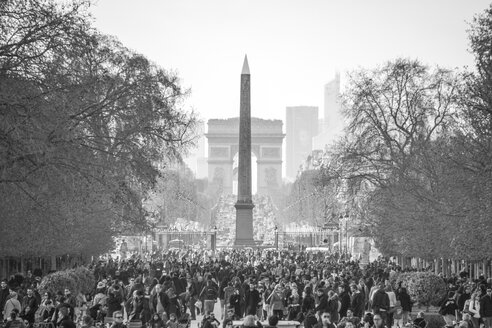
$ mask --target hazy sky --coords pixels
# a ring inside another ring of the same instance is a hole
[[[419,59],[424,63],[449,67],[472,65],[472,57],[468,52],[467,28],[475,13],[484,12],[491,0],[242,0],[99,0],[92,8],[95,24],[102,32],[117,36],[128,47],[145,55],[160,66],[177,71],[184,86],[191,88],[192,93],[187,102],[187,107],[193,107],[203,119],[239,116],[239,86],[243,57],[247,52],[252,78],[252,115],[257,117],[285,119],[285,106],[307,105],[319,106],[321,116],[323,105],[323,85],[334,77],[335,70],[340,70],[343,84],[344,74],[359,67],[371,68],[400,56]]]

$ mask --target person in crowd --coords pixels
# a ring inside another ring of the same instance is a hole
[[[148,299],[146,299],[143,291],[139,289],[135,289],[133,297],[127,301],[127,305],[126,305],[128,316],[128,321],[141,321],[143,327],[148,320],[150,316],[150,309]]]
[[[82,318],[82,323],[81,328],[95,328],[94,324],[94,320],[89,316],[87,315]]]
[[[218,319],[215,317],[215,313],[211,312],[209,314],[208,312],[209,318],[209,319],[213,327],[216,328],[220,327],[220,323]]]
[[[332,323],[331,318],[331,313],[326,310],[325,310],[321,312],[320,320],[321,321],[314,325],[314,328],[335,328],[335,325]]]
[[[360,291],[358,286],[355,284],[351,284],[350,288],[351,292],[351,304],[350,308],[352,309],[354,316],[361,318],[363,317],[365,308],[364,294]]]
[[[390,302],[389,297],[385,289],[385,283],[382,281],[378,284],[379,288],[374,292],[372,300],[372,311],[374,315],[378,314],[381,319],[383,320],[382,325],[387,325],[387,313],[390,306]]]
[[[94,320],[97,323],[101,323],[102,325],[105,321],[105,319],[108,315],[108,305],[106,304],[98,304],[99,309]]]
[[[80,291],[79,291],[76,297],[76,301],[75,316],[80,323],[86,315],[88,308],[88,304],[86,295]]]
[[[113,288],[108,290],[108,294],[105,303],[107,304],[108,308],[107,316],[112,317],[114,312],[117,311],[121,311],[122,309],[122,305],[124,301],[121,295],[119,286],[117,285]]]
[[[257,310],[261,301],[261,297],[256,285],[254,282],[250,282],[250,288],[245,300],[246,306],[246,314],[249,315],[255,315],[257,314]]]
[[[387,327],[384,322],[383,316],[379,313],[376,312],[373,317],[373,321],[374,323],[372,327],[370,328],[383,328]]]
[[[327,309],[331,315],[331,319],[329,319],[333,322],[338,322],[340,318],[339,314],[339,310],[341,307],[341,303],[339,299],[337,292],[336,294],[333,290],[329,290],[331,291],[328,291],[328,305]]]
[[[410,320],[410,314],[412,311],[412,307],[413,303],[410,296],[407,291],[408,290],[404,287],[399,288],[399,293],[397,299],[400,303],[402,312],[402,316],[403,324],[406,325]]]
[[[492,287],[488,286],[486,290],[486,294],[480,298],[480,308],[479,312],[484,324],[484,328],[492,328]]]
[[[396,307],[397,301],[396,295],[389,281],[387,281],[387,285],[385,287],[385,291],[388,296],[389,302],[389,308],[387,312],[387,326],[392,328],[393,324],[393,315],[395,311]]]
[[[233,328],[233,320],[229,318],[225,318],[223,321],[222,326],[222,328]]]
[[[35,296],[33,288],[27,288],[27,295],[23,297],[22,304],[21,317],[26,321],[29,323],[29,327],[30,327],[34,324],[35,318],[35,314],[39,306],[37,298]]]
[[[210,278],[209,280],[206,281],[206,285],[203,288],[200,294],[200,297],[203,297],[204,301],[203,305],[205,313],[214,311],[214,307],[217,300],[218,295],[218,291],[213,282]]]
[[[366,312],[364,316],[362,321],[361,326],[365,328],[369,328],[373,326],[374,324],[374,319],[373,321],[374,315],[371,313],[373,312]]]
[[[416,318],[413,321],[413,326],[417,328],[426,328],[427,326],[427,321],[426,321],[424,316],[424,312],[420,311],[417,314]]]
[[[468,310],[471,315],[471,318],[473,325],[474,328],[480,328],[479,322],[480,320],[480,293],[478,288],[475,292],[473,292],[471,296]]]
[[[42,297],[41,300],[40,305],[35,316],[38,321],[45,321],[52,317],[55,310],[55,306],[52,299],[50,292],[45,292]]]
[[[230,298],[230,307],[234,309],[234,314],[239,318],[241,318],[242,317],[241,312],[241,304],[240,293],[239,289],[235,288],[234,293]]]
[[[70,312],[70,316],[74,321],[74,316],[75,312],[74,310],[77,305],[76,297],[74,296],[69,288],[65,288],[64,291],[64,304],[68,305],[68,307]]]
[[[181,300],[175,292],[174,288],[170,287],[167,291],[166,293],[169,301],[166,310],[166,312],[168,316],[173,313],[177,316],[175,317],[178,318],[181,316],[182,310]]]
[[[345,317],[342,318],[338,323],[337,327],[340,328],[346,328],[346,323],[348,323],[348,322],[352,323],[354,327],[358,327],[361,321],[361,318],[354,315],[353,311],[350,309],[348,309]]]
[[[288,315],[287,320],[291,320],[290,321],[294,320],[298,317],[300,310],[301,305],[300,304],[300,296],[298,292],[297,285],[292,285],[291,293],[288,297]]]
[[[76,328],[76,326],[72,319],[70,315],[70,310],[68,306],[64,305],[59,308],[59,314],[60,318],[58,322],[57,323],[57,327],[62,328]]]
[[[6,279],[2,279],[0,283],[0,322],[3,321],[4,317],[3,316],[3,311],[5,307],[5,305],[10,296],[10,290],[9,292],[8,284]]]
[[[351,303],[350,295],[349,294],[348,288],[346,285],[342,284],[338,287],[339,292],[339,296],[340,306],[338,313],[339,313],[339,318],[342,318],[347,316],[347,311],[350,307]]]
[[[473,325],[470,314],[468,313],[462,313],[462,320],[459,322],[458,327],[461,328],[473,328]]]
[[[454,325],[453,322],[456,321],[458,308],[457,304],[455,300],[455,293],[451,291],[450,291],[446,300],[443,301],[440,308],[439,313],[443,318],[446,324],[445,325],[450,327]]]
[[[398,300],[397,303],[394,309],[393,316],[393,323],[392,327],[401,328],[403,328],[406,324],[408,322],[404,321],[404,317],[402,307],[400,302]]]
[[[314,309],[317,314],[318,317],[321,317],[322,312],[328,309],[328,296],[321,287],[316,290],[316,293],[318,301],[316,306]],[[338,310],[338,305],[337,307],[337,312]]]
[[[18,309],[14,309],[10,312],[10,316],[8,319],[6,323],[5,328],[26,328],[26,326],[22,318],[20,318]]]
[[[17,292],[13,291],[10,291],[10,298],[6,301],[3,312],[3,317],[6,318],[11,318],[11,311],[16,310],[18,315],[19,312],[20,314],[21,308],[22,310],[21,303],[17,300],[18,296]]]
[[[92,302],[92,306],[96,306],[98,304],[105,304],[107,299],[106,290],[105,284],[102,282],[98,282],[96,289],[96,293],[94,297]]]
[[[160,317],[159,313],[154,313],[148,323],[148,328],[165,328],[165,324],[161,317]]]
[[[458,311],[458,319],[459,321],[462,317],[463,312],[468,312],[469,305],[469,301],[471,298],[471,293],[472,289],[471,285],[467,285],[463,287],[463,293],[461,293],[458,297],[457,301]]]
[[[272,315],[276,315],[280,320],[283,320],[284,312],[284,297],[282,289],[280,284],[277,284],[274,289],[274,290],[270,295],[267,300],[268,303],[269,301],[271,312],[272,310]]]
[[[315,313],[314,309],[309,309],[307,313],[305,315],[303,322],[302,322],[305,328],[311,328],[318,323],[318,320]]]
[[[230,299],[233,294],[235,289],[234,288],[233,283],[230,279],[228,282],[227,280],[227,285],[228,286],[224,287],[224,305],[225,309],[228,309],[230,306]]]
[[[242,327],[249,327],[260,328],[261,326],[261,324],[260,323],[256,321],[255,316],[251,315],[246,315],[243,321]]]
[[[115,311],[114,313],[113,311],[113,321],[110,328],[126,328],[126,326],[123,319],[124,319],[123,312],[119,311]]]
[[[268,327],[277,327],[277,325],[279,321],[278,317],[274,315],[270,315],[272,316],[269,316],[267,322],[268,320]]]

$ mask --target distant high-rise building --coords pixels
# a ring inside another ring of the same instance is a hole
[[[340,85],[340,73],[337,72],[334,79],[324,85],[324,118],[320,122],[321,130],[318,136],[313,138],[313,149],[324,149],[326,145],[332,143],[343,130],[344,124],[341,112]]]
[[[286,177],[290,179],[295,179],[300,166],[305,160],[307,156],[311,154],[313,137],[318,134],[318,107],[309,106],[286,107]]]

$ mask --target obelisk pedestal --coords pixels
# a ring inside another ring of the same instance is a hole
[[[235,205],[236,211],[236,233],[235,246],[251,246],[255,245],[253,234],[253,211],[254,205],[252,201],[252,194],[251,155],[251,112],[250,89],[250,74],[247,56],[245,56],[241,75],[240,98],[239,142],[238,175],[238,197]]]

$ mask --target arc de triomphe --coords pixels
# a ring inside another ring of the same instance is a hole
[[[251,118],[251,149],[257,159],[257,193],[265,195],[281,186],[282,178],[282,146],[284,135],[281,128],[283,124],[281,120],[267,120],[256,118]],[[234,158],[238,151],[239,118],[231,118],[229,119],[210,119],[208,122],[208,132],[206,135],[208,142],[208,175],[209,181],[219,184],[222,188],[224,193],[233,194]]]

